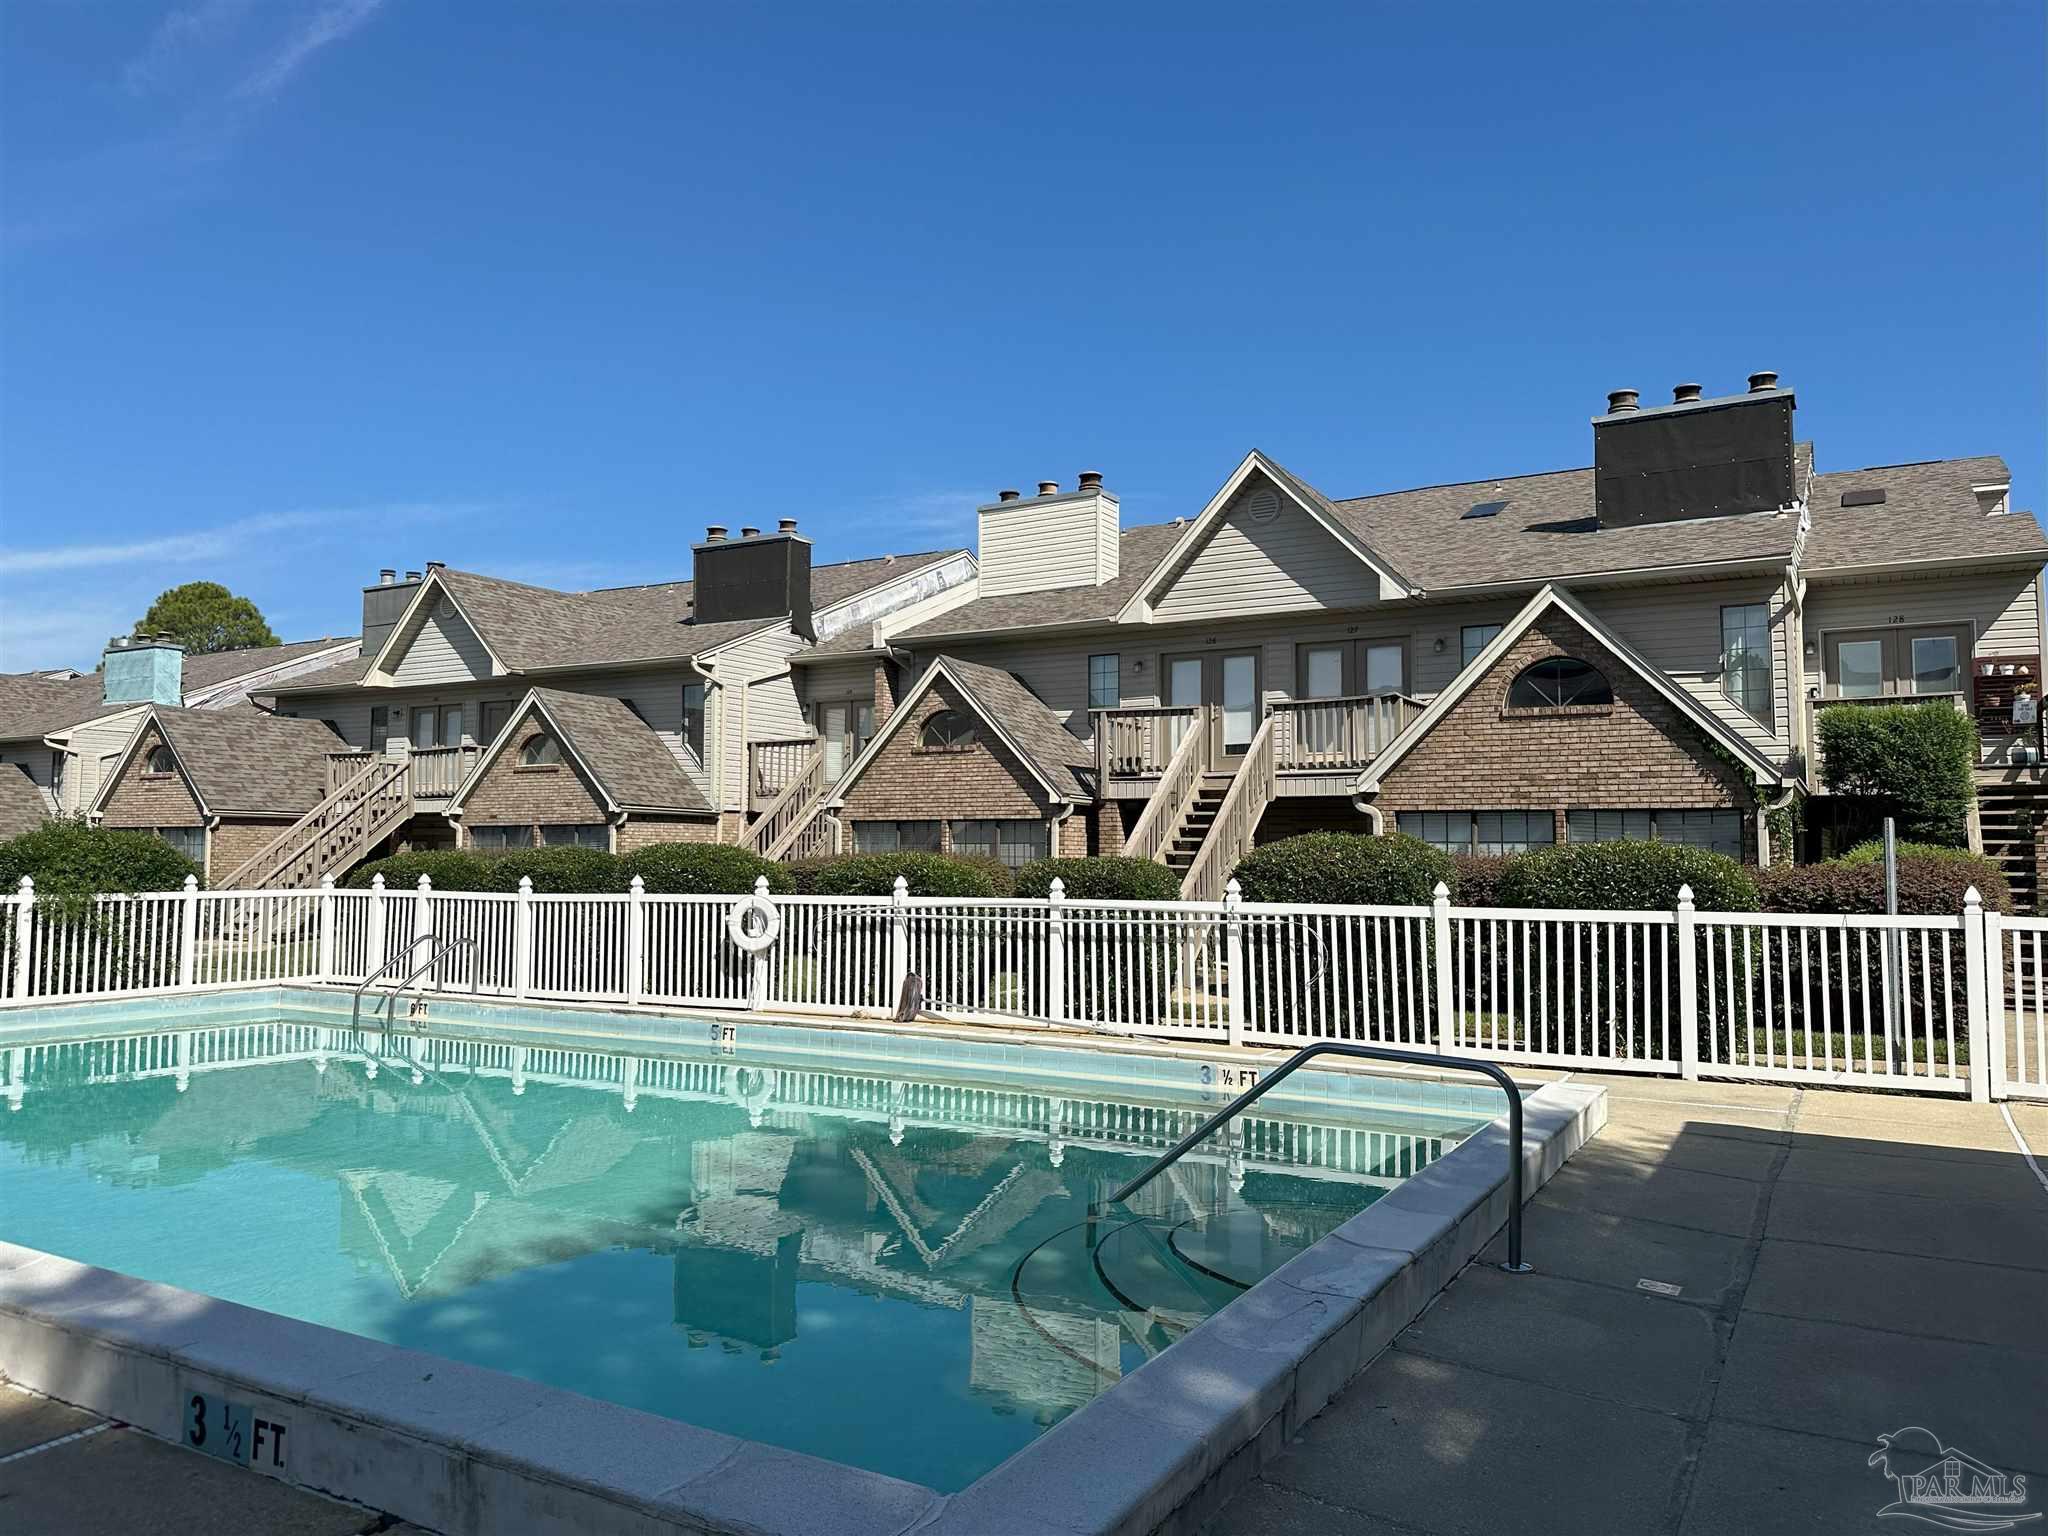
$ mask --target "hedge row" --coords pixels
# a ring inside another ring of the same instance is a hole
[[[767,877],[771,891],[786,893],[796,888],[788,869],[731,845],[664,843],[621,856],[594,849],[565,846],[510,851],[424,850],[396,855],[360,866],[346,878],[349,887],[366,888],[381,874],[387,889],[413,888],[424,874],[436,890],[452,892],[516,892],[524,876],[540,894],[618,894],[626,892],[636,874],[649,894],[742,894],[753,891],[757,877]]]
[[[33,878],[37,891],[48,896],[79,896],[100,893],[127,893],[181,889],[187,879],[202,873],[194,863],[153,833],[96,827],[78,819],[57,819],[0,843],[0,891],[14,892],[24,876]]]

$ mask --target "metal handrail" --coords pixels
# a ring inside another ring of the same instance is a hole
[[[351,1028],[358,1029],[361,998],[365,991],[394,965],[409,958],[421,943],[434,943],[435,936],[430,933],[416,935],[397,953],[389,957],[353,989]],[[388,995],[385,1007],[387,1031],[390,1025],[396,997],[422,975],[433,969],[447,953],[466,945],[475,953],[477,940],[469,937],[456,937],[434,950],[425,964],[408,973]]]
[[[1315,1042],[1303,1048],[1183,1138],[1136,1177],[1110,1195],[1108,1204],[1121,1204],[1194,1147],[1315,1056],[1332,1054],[1370,1060],[1383,1060],[1479,1073],[1493,1079],[1507,1095],[1509,1108],[1509,1167],[1510,1201],[1507,1261],[1500,1267],[1511,1273],[1527,1273],[1532,1267],[1521,1260],[1523,1107],[1520,1093],[1506,1071],[1489,1062],[1343,1042]]]

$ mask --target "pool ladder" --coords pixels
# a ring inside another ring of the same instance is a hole
[[[1121,1204],[1226,1123],[1243,1113],[1251,1104],[1313,1058],[1328,1054],[1478,1073],[1492,1079],[1506,1094],[1508,1103],[1510,1207],[1507,1222],[1507,1260],[1499,1267],[1510,1273],[1527,1273],[1534,1267],[1522,1261],[1523,1147],[1523,1107],[1520,1092],[1507,1073],[1492,1063],[1419,1052],[1341,1042],[1316,1042],[1304,1047],[1184,1137],[1137,1176],[1110,1195],[1108,1204]]]
[[[396,998],[422,976],[433,970],[446,955],[466,945],[474,955],[477,947],[474,938],[458,937],[439,944],[424,963],[406,975],[388,995],[384,1007],[387,1033],[392,1027]],[[353,990],[351,1030],[360,1028],[360,1007],[364,992],[395,965],[410,959],[421,944],[434,944],[435,936],[431,933],[417,935],[399,952],[391,956],[367,976]]]

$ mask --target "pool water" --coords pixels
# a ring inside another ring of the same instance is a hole
[[[0,1134],[0,1237],[71,1258],[953,1491],[966,1485],[1476,1128],[1481,1116],[1350,1105],[1246,1117],[1121,1207],[1090,1210],[1214,1106],[1102,1080],[1019,1084],[845,1059],[789,1065],[635,1044],[635,1054],[283,1025],[252,1033],[261,1050],[180,1049],[170,1033],[10,1050]]]

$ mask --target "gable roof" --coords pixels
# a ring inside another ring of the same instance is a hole
[[[210,817],[231,814],[299,815],[314,808],[328,793],[328,754],[348,750],[347,744],[322,722],[275,715],[244,703],[220,711],[151,706],[135,728],[114,772],[107,775],[92,805],[97,812],[126,774],[151,723],[155,724],[176,758],[202,812]]]
[[[1782,784],[1784,772],[1613,631],[1564,588],[1551,584],[1538,591],[1479,653],[1359,775],[1355,791],[1362,795],[1377,792],[1387,774],[1461,702],[1489,673],[1544,612],[1554,608],[1567,615],[1762,783]]]
[[[1071,803],[1093,800],[1093,786],[1082,774],[1091,774],[1096,759],[1092,749],[1068,730],[1060,717],[1011,673],[948,656],[937,656],[905,693],[888,718],[839,781],[826,803],[842,804],[844,791],[858,781],[889,740],[909,722],[914,704],[942,678],[949,682],[963,703],[977,715],[1054,800]]]
[[[0,841],[4,841],[32,830],[52,818],[53,813],[41,789],[18,767],[0,764]]]
[[[1984,456],[1831,472],[1816,476],[1810,498],[1812,527],[1801,563],[1807,574],[1824,578],[1831,572],[1916,561],[1940,562],[1993,561],[2010,555],[2016,564],[2048,564],[2048,540],[2035,518],[2025,513],[1990,515],[1981,510],[1974,487],[2010,484],[2010,472],[2000,456]],[[1850,507],[1840,505],[1845,492],[1882,489],[1886,499],[1882,504]]]
[[[610,696],[531,688],[450,800],[448,811],[457,812],[488,769],[507,750],[529,714],[537,714],[613,811],[714,813],[712,807],[660,736],[620,700]]]

